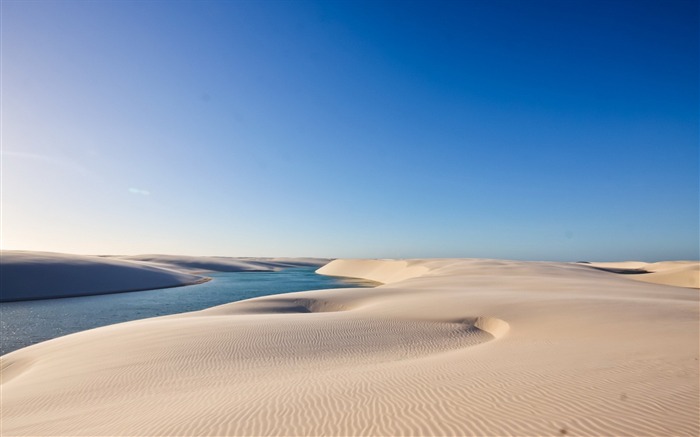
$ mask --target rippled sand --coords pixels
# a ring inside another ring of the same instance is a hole
[[[641,281],[673,283],[697,270],[697,263],[675,263],[669,266],[641,266],[446,259],[442,260],[337,260],[319,270],[325,274],[361,277],[386,283],[374,289],[335,289],[263,297],[192,313],[114,325],[45,342],[2,357],[2,435],[572,435],[698,435],[699,388],[698,384],[699,312],[697,289]],[[639,272],[619,272],[631,268]]]

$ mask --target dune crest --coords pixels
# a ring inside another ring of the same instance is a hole
[[[207,256],[158,255],[133,255],[129,256],[118,256],[108,257],[152,265],[159,267],[173,269],[189,273],[198,274],[210,272],[273,271],[290,267],[318,267],[327,263],[329,259],[313,258],[254,258]]]
[[[333,261],[318,269],[317,273],[325,275],[351,277],[366,279],[386,284],[401,281],[415,277],[422,276],[430,271],[428,267],[422,265],[412,264],[408,261],[402,260],[382,260],[340,259]]]
[[[586,263],[591,267],[616,273],[624,274],[628,278],[640,281],[673,286],[691,288],[700,288],[700,262],[696,261],[666,261],[664,262],[649,263],[641,262],[626,262]]]
[[[204,277],[148,265],[134,263],[122,260],[95,256],[76,255],[46,252],[14,251],[1,251],[0,256],[0,302],[93,295],[173,287],[194,284],[206,281]]]
[[[47,252],[15,251],[0,251],[0,302],[93,295],[166,288],[201,283],[210,279],[200,275],[210,272],[250,272],[273,271],[291,267],[317,267],[327,263],[328,259],[308,258],[254,258],[208,257],[165,255],[103,256],[77,255]]]

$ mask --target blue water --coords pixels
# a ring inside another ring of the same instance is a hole
[[[96,296],[17,302],[0,303],[0,355],[46,340],[73,333],[106,325],[139,319],[198,310],[231,302],[267,295],[317,289],[370,287],[377,284],[366,281],[331,277],[315,274],[312,267],[301,267],[272,272],[240,272],[207,274],[212,280],[203,284],[173,288]]]

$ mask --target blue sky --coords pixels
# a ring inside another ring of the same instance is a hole
[[[455,2],[320,2],[2,1],[2,248],[83,253],[164,253],[243,256],[403,257],[484,257],[549,260],[699,259],[698,3],[694,1],[474,1]]]

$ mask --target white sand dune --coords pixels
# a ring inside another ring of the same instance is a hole
[[[329,262],[329,259],[313,258],[245,258],[223,257],[208,257],[173,255],[135,255],[133,256],[121,256],[109,257],[153,265],[193,273],[220,272],[259,271],[274,271],[282,268],[306,266],[311,267],[319,267]]]
[[[387,284],[373,289],[334,289],[264,297],[185,314],[113,325],[48,341],[2,356],[2,435],[256,435],[452,435],[497,436],[572,435],[697,436],[699,431],[699,290],[641,282],[582,264],[447,259],[443,260],[337,260],[318,270],[322,273],[379,280]]]
[[[46,252],[14,251],[0,251],[0,302],[90,295],[171,287],[198,283],[205,281],[203,277],[142,264],[138,264],[117,259],[92,256],[74,255]]]
[[[91,295],[172,287],[200,283],[209,279],[198,275],[213,272],[273,271],[290,267],[319,267],[327,263],[329,259],[303,258],[251,258],[205,257],[162,255],[112,256],[89,256],[47,252],[13,251],[0,251],[0,302]]]
[[[588,263],[590,266],[615,273],[619,273],[626,274],[631,279],[647,282],[676,286],[692,288],[700,288],[700,262],[694,261],[667,261],[663,262],[650,263],[640,262],[626,262]]]

